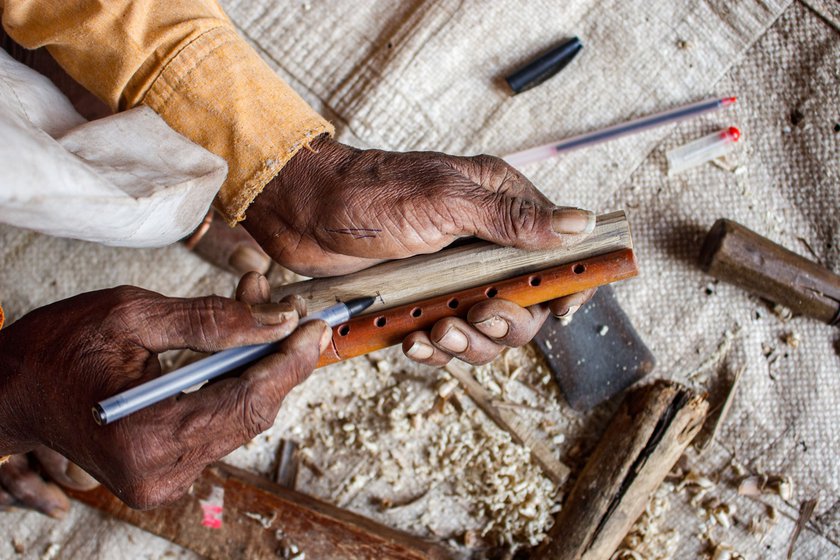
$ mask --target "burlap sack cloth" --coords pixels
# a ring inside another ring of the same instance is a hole
[[[713,473],[734,458],[754,471],[786,473],[796,481],[794,496],[781,510],[780,526],[763,542],[744,536],[738,547],[752,557],[780,557],[801,500],[820,498],[812,525],[799,540],[798,558],[840,556],[840,435],[840,335],[836,330],[799,317],[783,324],[762,302],[733,287],[713,282],[698,270],[694,260],[703,234],[718,216],[732,218],[830,268],[840,271],[840,135],[835,131],[840,103],[838,11],[836,3],[772,1],[526,2],[435,1],[301,2],[224,1],[233,21],[267,61],[337,127],[339,139],[359,146],[501,154],[713,95],[738,95],[735,109],[578,152],[522,169],[554,201],[605,211],[623,207],[630,213],[642,276],[617,288],[621,302],[659,359],[656,375],[698,384],[685,376],[719,346],[729,331],[735,334],[721,371],[710,372],[711,379],[745,363],[747,367],[730,417],[700,467]],[[179,246],[153,251],[116,250],[2,227],[0,293],[11,321],[35,307],[82,291],[128,283],[176,295],[232,292],[233,279],[208,267]],[[18,511],[0,514],[0,557],[12,556],[11,539],[23,539],[33,553],[58,542],[63,554],[103,559],[116,549],[127,555],[191,554],[143,532],[103,518],[76,505],[68,520],[59,525],[36,514]],[[499,80],[507,71],[563,36],[580,35],[586,47],[570,67],[552,81],[512,98]],[[663,153],[700,135],[731,125],[741,128],[742,142],[728,169],[708,165],[669,179]],[[684,532],[679,557],[696,557],[703,545],[691,533],[697,519],[687,505],[671,514],[672,525]],[[794,332],[800,342],[795,349],[782,340]]]

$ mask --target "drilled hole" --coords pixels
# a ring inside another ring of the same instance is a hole
[[[573,269],[574,274],[581,274],[585,272],[587,267],[583,264],[576,264]]]
[[[422,314],[422,309],[418,307],[415,307],[411,312],[411,316],[415,318],[419,318]]]
[[[383,327],[386,325],[387,321],[386,317],[382,316],[380,316],[375,319],[374,323],[376,327]]]
[[[485,291],[485,295],[489,298],[494,298],[498,294],[498,290],[494,287],[490,287]]]
[[[449,300],[448,305],[451,309],[456,309],[459,305],[459,301],[456,299],[454,298]]]
[[[338,332],[340,336],[346,336],[350,333],[350,329],[349,325],[343,325],[339,327]]]
[[[539,286],[541,282],[541,278],[538,276],[533,276],[529,278],[529,284],[534,287]]]

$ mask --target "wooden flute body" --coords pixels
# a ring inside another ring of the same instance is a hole
[[[436,321],[449,316],[464,317],[471,306],[485,299],[499,297],[524,306],[532,305],[638,275],[629,226],[623,211],[598,217],[595,231],[574,247],[537,251],[528,251],[481,242],[477,242],[425,255],[387,262],[346,276],[314,279],[281,286],[273,290],[273,299],[280,299],[290,294],[298,294],[306,300],[309,311],[322,309],[336,302],[372,295],[378,300],[365,314],[335,328],[332,344],[321,357],[319,367],[400,343],[405,336],[416,330],[428,330]]]

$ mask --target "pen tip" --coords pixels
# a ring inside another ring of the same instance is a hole
[[[357,315],[358,314],[372,306],[375,302],[376,298],[372,296],[357,298],[345,302],[346,307],[347,306],[351,316]]]

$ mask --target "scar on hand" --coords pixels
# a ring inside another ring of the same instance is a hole
[[[342,228],[340,229],[327,229],[326,231],[333,233],[347,235],[352,235],[354,239],[376,238],[381,231],[381,229],[367,228]]]

